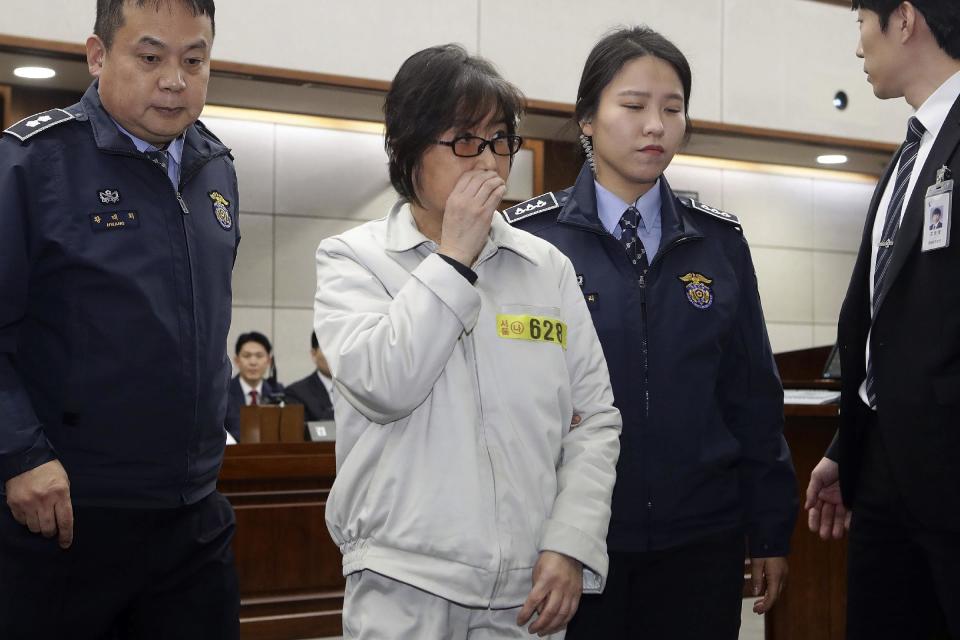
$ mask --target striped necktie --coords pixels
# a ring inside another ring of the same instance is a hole
[[[899,228],[906,192],[917,157],[921,139],[926,129],[916,117],[911,117],[908,123],[908,132],[900,156],[899,165],[889,206],[887,210],[877,254],[874,275],[874,289],[872,299],[872,314],[875,310],[883,289],[893,252],[894,240]],[[876,391],[871,359],[867,366],[866,385],[866,395],[871,407],[875,409],[877,405]]]

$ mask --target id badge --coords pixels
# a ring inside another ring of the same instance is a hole
[[[945,171],[942,168],[938,175],[938,182],[927,189],[924,205],[924,224],[923,229],[921,251],[926,252],[949,247],[952,222],[952,194],[954,183],[954,179],[945,179],[949,170]]]

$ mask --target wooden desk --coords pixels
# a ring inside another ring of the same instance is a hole
[[[246,640],[288,640],[340,635],[344,582],[341,572],[341,555],[329,536],[324,519],[325,503],[335,475],[334,443],[262,443],[227,446],[218,488],[231,502],[236,512],[237,528],[233,545],[241,595],[241,639]]]
[[[807,515],[803,508],[806,488],[812,469],[822,458],[838,427],[838,405],[785,405],[785,436],[791,451],[797,476],[800,505],[797,523],[791,538],[790,570],[787,587],[775,608],[766,617],[766,640],[843,640],[845,630],[846,588],[846,539],[825,542],[807,529]],[[821,374],[832,347],[821,347],[777,354],[776,361],[785,388],[839,389],[839,380],[822,380]]]
[[[846,587],[846,539],[826,542],[807,530],[807,516],[803,508],[806,487],[813,467],[820,461],[838,426],[838,405],[786,405],[785,410],[785,436],[791,451],[798,479],[800,510],[798,521],[791,538],[788,585],[775,608],[766,616],[766,640],[843,640],[845,627]]]

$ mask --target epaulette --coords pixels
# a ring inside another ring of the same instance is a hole
[[[3,132],[9,134],[24,142],[39,133],[62,123],[75,119],[75,115],[59,108],[50,110],[30,116],[12,125]]]
[[[739,226],[741,225],[739,218],[733,214],[720,210],[694,199],[686,197],[678,198],[683,205],[690,209],[693,209],[727,223]]]
[[[514,206],[505,209],[502,213],[508,223],[513,224],[521,220],[546,212],[561,208],[556,195],[552,192],[548,192]]]
[[[201,134],[206,136],[227,149],[227,154],[232,160],[236,160],[232,154],[232,150],[224,144],[220,138],[213,133],[201,120],[195,120],[194,125]]]
[[[218,143],[224,146],[222,141],[200,120],[195,120],[194,124],[197,128],[207,136],[211,138]]]

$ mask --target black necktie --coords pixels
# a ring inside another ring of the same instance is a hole
[[[643,244],[638,237],[637,232],[643,223],[639,211],[631,205],[623,214],[620,221],[621,231],[620,241],[624,246],[627,256],[641,275],[645,274],[649,267],[645,249]]]
[[[148,158],[159,166],[167,173],[168,167],[168,153],[164,150],[157,150],[155,151],[145,151],[144,153]]]
[[[875,269],[873,274],[874,288],[872,299],[872,310],[875,310],[884,286],[893,251],[894,240],[900,225],[901,214],[908,185],[917,158],[921,139],[925,131],[924,125],[915,117],[911,117],[908,123],[908,132],[901,152],[899,164],[890,203],[886,212],[880,243],[878,248]],[[867,363],[866,386],[866,395],[871,407],[876,409],[877,403],[875,388],[875,380],[872,369],[872,357]]]

